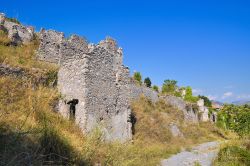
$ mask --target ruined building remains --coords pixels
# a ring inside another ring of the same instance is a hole
[[[99,127],[104,135],[106,140],[111,141],[118,140],[123,142],[132,139],[132,127],[134,120],[130,107],[131,101],[139,98],[142,94],[153,102],[159,101],[158,93],[150,88],[143,85],[139,87],[131,78],[129,68],[123,65],[123,53],[122,49],[118,47],[116,41],[110,38],[107,38],[97,44],[90,44],[83,38],[76,35],[65,38],[63,33],[52,30],[42,30],[35,35],[34,28],[24,26],[12,20],[6,18],[4,14],[0,13],[0,30],[7,33],[12,45],[26,44],[30,42],[37,36],[40,40],[40,45],[36,55],[38,59],[44,61],[57,64],[59,65],[58,78],[58,89],[61,94],[61,98],[59,102],[59,112],[66,118],[74,120],[80,127],[84,133],[88,133]],[[196,104],[192,104],[186,103],[183,99],[172,96],[160,96],[165,102],[177,108],[183,112],[185,120],[196,123],[200,120],[204,121],[208,121],[208,110],[204,105],[204,101],[200,101]],[[9,69],[5,66],[0,66],[5,69],[3,74],[9,73]],[[11,73],[20,73],[19,70]],[[198,116],[200,113],[201,117]]]
[[[24,44],[31,42],[34,38],[35,37],[34,28],[30,26],[25,26],[12,21],[10,19],[6,18],[5,14],[1,13],[0,14],[0,30],[1,30],[7,33],[9,38],[11,41],[13,45]]]
[[[45,61],[55,63],[60,65],[58,76],[58,87],[63,99],[59,102],[59,112],[65,117],[70,118],[74,118],[75,122],[80,126],[83,131],[88,133],[97,127],[100,127],[104,134],[107,140],[116,140],[125,141],[131,139],[132,135],[131,129],[132,125],[130,105],[131,100],[137,98],[142,94],[154,101],[158,101],[158,95],[155,91],[143,86],[138,86],[134,84],[129,75],[130,73],[128,67],[123,66],[123,56],[122,49],[118,47],[115,41],[109,37],[96,45],[87,43],[85,39],[75,35],[73,35],[67,39],[65,38],[63,33],[50,30],[48,31],[42,30],[39,35],[41,40],[40,47],[38,51],[38,59]]]

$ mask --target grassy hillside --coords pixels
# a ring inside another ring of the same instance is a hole
[[[232,140],[228,142],[222,146],[218,156],[214,163],[215,166],[249,166],[250,164],[250,136],[239,139]]]
[[[123,144],[117,142],[113,143],[105,143],[99,130],[97,129],[92,133],[87,136],[82,133],[81,130],[70,121],[64,119],[57,113],[53,111],[57,101],[60,97],[57,89],[45,84],[39,84],[34,86],[32,79],[25,79],[2,76],[0,79],[0,165],[93,165],[97,163],[104,165],[157,165],[162,158],[166,158],[184,149],[189,148],[195,144],[216,139],[222,139],[226,137],[223,132],[209,123],[193,124],[184,123],[182,112],[173,108],[161,101],[154,104],[144,97],[142,97],[130,105],[137,119],[133,141]],[[0,62],[8,65],[22,68],[26,71],[37,71],[42,75],[48,75],[51,71],[56,72],[57,66],[47,63],[37,61],[35,57],[35,51],[38,45],[37,40],[25,46],[12,47],[7,44],[6,34],[0,32]],[[174,123],[179,127],[183,134],[182,138],[174,138],[169,130],[169,123]]]

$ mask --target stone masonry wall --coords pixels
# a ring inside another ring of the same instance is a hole
[[[49,31],[42,30],[39,35],[41,43],[38,52],[38,58],[41,60],[59,64],[60,66],[58,77],[58,88],[62,95],[62,99],[59,103],[59,111],[64,117],[69,118],[72,105],[68,104],[74,100],[78,100],[74,107],[75,109],[75,121],[86,134],[92,131],[96,128],[100,128],[104,135],[106,140],[111,141],[118,140],[123,142],[132,139],[132,133],[131,129],[132,125],[130,119],[131,112],[130,105],[131,101],[137,99],[143,94],[154,102],[159,101],[158,93],[151,89],[144,86],[139,86],[134,83],[130,76],[130,72],[128,67],[123,66],[123,57],[122,49],[117,47],[116,42],[110,38],[105,39],[98,44],[88,44],[85,39],[75,35],[72,36],[68,39],[64,38],[64,34],[54,31],[49,30]],[[192,104],[186,103],[183,99],[172,96],[164,96],[163,99],[169,104],[184,112],[185,120],[192,122],[198,122],[199,118],[198,115],[199,107]]]
[[[60,50],[63,45],[62,43],[64,39],[64,34],[60,32],[57,32],[52,30],[46,31],[43,29],[42,29],[39,34],[40,40],[40,46],[38,50],[38,59],[41,60],[58,64],[60,63],[61,57]],[[64,44],[66,44],[65,42]]]
[[[63,33],[59,33],[54,31],[43,31],[40,32],[41,43],[38,53],[38,59],[46,61],[56,63],[60,65],[58,76],[58,88],[62,95],[62,99],[59,103],[59,111],[64,117],[69,118],[70,106],[69,102],[77,98],[78,102],[75,106],[75,121],[84,132],[88,133],[99,127],[108,141],[118,140],[123,142],[132,138],[131,125],[129,118],[131,113],[128,89],[129,75],[129,70],[122,65],[122,49],[117,47],[116,42],[110,37],[96,45],[87,43],[86,40],[75,35],[71,36],[69,39],[65,39]]]

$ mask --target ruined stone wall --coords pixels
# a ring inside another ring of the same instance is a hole
[[[93,131],[96,127],[100,128],[104,135],[106,140],[118,140],[123,142],[132,138],[131,125],[129,118],[131,113],[128,90],[129,70],[122,65],[122,49],[117,47],[117,45],[115,41],[109,38],[96,45],[87,43],[86,40],[74,35],[67,39],[65,39],[63,33],[59,33],[54,31],[41,31],[40,36],[41,43],[38,53],[38,59],[46,61],[56,63],[60,65],[58,76],[58,86],[59,90],[62,95],[62,99],[59,103],[59,111],[64,117],[69,118],[70,106],[68,103],[74,99],[78,99],[78,103],[75,106],[75,122],[80,126],[83,131],[87,133]]]
[[[8,35],[8,36],[12,42],[12,44],[16,45],[21,44],[26,44],[30,42],[34,39],[35,34],[34,33],[34,28],[29,26],[24,26],[7,20],[4,13],[0,13],[0,30],[2,30],[9,34]]]
[[[127,86],[129,86],[129,90],[130,98],[131,101],[137,99],[142,95],[143,95],[149,99],[154,102],[157,102],[159,100],[158,93],[152,89],[145,86],[144,85],[140,86],[135,83],[133,82],[135,81],[130,81],[129,85]]]
[[[100,128],[104,135],[106,140],[112,141],[114,140],[118,140],[123,142],[132,138],[132,133],[131,129],[132,125],[130,119],[131,112],[130,105],[131,101],[139,98],[142,94],[154,102],[158,102],[159,98],[158,93],[151,89],[143,85],[139,86],[131,79],[130,72],[128,67],[123,66],[123,60],[122,49],[117,47],[116,42],[110,37],[96,45],[87,43],[85,39],[74,35],[67,39],[64,38],[64,34],[54,31],[48,31],[42,30],[39,35],[41,42],[38,54],[38,59],[46,61],[56,63],[60,65],[58,76],[58,88],[62,95],[62,99],[59,103],[59,111],[64,117],[69,118],[70,106],[69,102],[77,99],[78,102],[75,106],[75,121],[81,128],[84,132],[88,133],[92,131],[96,128]],[[205,111],[204,107],[201,105],[186,103],[183,99],[172,96],[165,96],[160,98],[162,98],[169,104],[184,112],[185,120],[191,122],[199,122],[199,110]]]
[[[88,54],[88,45],[85,40],[76,36],[71,36],[71,38],[67,40],[68,39],[63,39],[60,46],[60,54],[62,57],[60,60],[60,66],[58,74],[58,88],[62,96],[62,100],[59,101],[59,111],[64,117],[69,118],[70,106],[68,102],[74,99],[80,100],[76,107],[75,117],[75,121],[84,131],[86,120],[86,113],[87,113],[85,108],[86,106],[85,102],[86,98],[86,84],[85,82],[86,78],[86,74],[88,66],[87,64]]]
[[[86,129],[87,132],[92,131],[95,127],[100,126],[102,127],[105,134],[106,140],[113,140],[117,139],[123,141],[127,140],[131,138],[131,126],[129,122],[130,111],[127,97],[122,95],[122,93],[126,87],[123,87],[123,82],[126,82],[126,76],[124,80],[119,80],[119,78],[122,73],[121,57],[120,53],[118,49],[112,40],[108,39],[102,42],[91,49],[89,53],[89,62],[88,71],[86,77],[87,96],[85,101],[86,105],[87,114]]]
[[[61,57],[60,50],[63,45],[62,43],[64,39],[64,34],[60,32],[58,32],[51,30],[46,31],[43,29],[42,29],[39,34],[40,41],[40,45],[39,47],[37,56],[39,60],[41,60],[58,64],[60,63]],[[67,46],[67,43],[64,43],[64,45],[66,44]]]
[[[162,96],[161,99],[162,99],[167,103],[182,111],[184,114],[184,118],[186,121],[193,122],[197,123],[199,120],[198,113],[198,109],[192,104],[187,103],[182,99],[178,97],[172,96],[168,95],[170,96]]]

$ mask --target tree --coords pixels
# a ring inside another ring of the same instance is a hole
[[[194,103],[198,101],[198,97],[193,96],[192,89],[189,85],[186,89],[186,94],[184,98],[185,101],[192,102]]]
[[[159,92],[159,87],[155,85],[151,88],[157,92]]]
[[[140,72],[135,72],[133,76],[133,79],[139,83],[141,86],[142,82],[142,77]]]
[[[162,88],[162,93],[165,94],[174,94],[177,88],[177,81],[173,80],[165,80],[163,85]]]
[[[204,105],[208,107],[212,107],[212,103],[208,97],[199,95],[198,98],[199,96],[199,98],[204,100]]]
[[[148,77],[146,78],[145,78],[144,82],[147,87],[151,87],[151,83],[152,85],[150,78]]]

